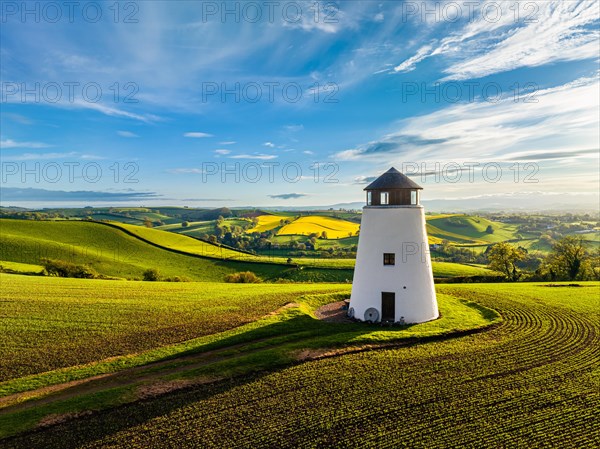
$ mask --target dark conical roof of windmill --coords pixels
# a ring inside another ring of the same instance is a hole
[[[381,190],[404,189],[421,189],[423,188],[413,181],[408,177],[392,167],[365,188],[364,190]]]

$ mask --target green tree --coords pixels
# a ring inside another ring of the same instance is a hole
[[[189,222],[187,221],[183,221],[185,222],[182,222],[181,226],[183,227],[187,227],[189,226]]]
[[[516,262],[524,259],[525,255],[523,251],[505,242],[500,242],[491,247],[488,253],[488,260],[490,269],[501,272],[511,281],[516,281],[521,276],[516,265]]]
[[[570,280],[574,280],[584,273],[582,269],[589,258],[589,254],[586,248],[584,239],[580,236],[566,236],[557,242],[553,247],[550,255],[548,259],[548,265],[561,277],[565,277]]]

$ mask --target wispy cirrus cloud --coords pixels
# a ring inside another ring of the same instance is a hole
[[[31,119],[21,114],[11,113],[6,113],[2,115],[16,123],[18,123],[22,125],[31,125],[35,122]]]
[[[394,72],[409,72],[415,69],[417,64],[427,57],[431,56],[432,47],[431,45],[427,45],[420,48],[415,55],[409,58],[394,68]]]
[[[150,123],[160,121],[162,121],[162,118],[154,114],[148,113],[135,113],[124,109],[99,102],[95,103],[81,99],[76,99],[72,102],[64,101],[56,104],[59,106],[65,108],[69,108],[88,109],[96,111],[108,116],[115,117],[126,118],[146,123]]]
[[[33,149],[50,147],[53,146],[42,142],[24,141],[19,142],[11,139],[6,139],[4,140],[0,140],[0,149],[25,148],[31,148]]]
[[[513,97],[506,97],[495,103],[483,101],[451,106],[429,114],[409,118],[396,123],[396,130],[375,141],[336,153],[334,157],[341,160],[365,160],[390,163],[401,161],[429,160],[448,161],[485,159],[507,161],[525,157],[529,160],[545,160],[579,156],[583,154],[594,157],[594,152],[587,150],[600,147],[597,124],[600,120],[599,102],[600,94],[600,84],[596,77],[581,79],[571,83],[537,92],[533,102],[515,102]]]
[[[133,132],[120,130],[121,131],[117,131],[117,134],[122,137],[129,138],[137,138],[140,136],[134,133]]]
[[[184,132],[184,137],[191,138],[204,138],[213,137],[213,135],[208,133],[202,132],[186,132],[185,134]]]
[[[259,154],[239,154],[230,156],[231,159],[238,159],[259,160],[270,160],[274,159],[278,157],[277,155],[274,155],[258,153]]]
[[[510,160],[515,161],[533,161],[556,160],[560,160],[580,158],[597,158],[600,152],[600,148],[590,148],[586,149],[578,149],[547,151],[543,150],[535,151],[527,151],[510,155]]]
[[[431,139],[424,138],[417,135],[397,133],[385,136],[380,140],[374,141],[361,145],[357,148],[343,151],[336,154],[336,157],[345,160],[349,160],[368,157],[378,157],[383,154],[408,154],[416,149],[429,145],[436,145],[447,142],[451,137]]]
[[[408,72],[414,70],[417,64],[427,58],[445,55],[450,63],[444,70],[446,74],[443,80],[462,80],[478,78],[523,67],[535,67],[555,62],[581,60],[598,57],[598,42],[600,38],[598,8],[597,2],[583,0],[566,2],[558,0],[531,3],[535,13],[531,18],[528,14],[522,14],[521,20],[515,20],[515,3],[511,1],[496,2],[501,11],[498,20],[489,20],[481,12],[486,6],[485,2],[480,3],[476,8],[475,20],[468,22],[461,30],[452,32],[444,38],[436,38],[433,43],[421,46],[415,54],[395,67],[393,72]]]
[[[18,161],[41,160],[65,159],[68,158],[83,158],[82,155],[76,152],[63,152],[61,153],[55,152],[51,153],[26,153],[15,155],[4,155],[3,158],[9,161]]]
[[[201,174],[205,172],[201,169],[197,168],[176,168],[172,169],[167,169],[166,171],[171,174]]]

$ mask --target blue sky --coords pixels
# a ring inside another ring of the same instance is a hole
[[[424,199],[518,203],[518,208],[552,207],[553,199],[597,208],[599,184],[599,2],[587,1],[500,2],[360,1],[318,3],[310,2],[80,2],[70,10],[61,2],[3,2],[0,32],[2,204],[32,206],[106,204],[216,206],[321,205],[362,201],[364,184],[391,166],[412,173],[424,189]]]

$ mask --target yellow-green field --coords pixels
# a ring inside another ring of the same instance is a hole
[[[276,228],[280,226],[281,220],[290,219],[286,216],[272,215],[261,215],[257,217],[257,225],[246,231],[250,233],[257,232],[265,232]]]
[[[430,244],[440,244],[444,240],[459,244],[487,244],[509,240],[516,238],[517,226],[493,221],[482,217],[459,214],[426,214],[428,238]],[[320,215],[302,216],[298,218],[281,215],[267,215],[257,216],[258,224],[246,232],[264,232],[270,230],[277,229],[276,236],[305,236],[315,233],[320,237],[324,231],[327,235],[327,239],[344,239],[356,235],[360,228],[359,224],[347,220]],[[281,220],[291,220],[291,223],[281,226]],[[491,226],[492,232],[487,232],[488,226]]]
[[[325,231],[328,239],[336,239],[350,237],[356,235],[360,227],[358,224],[344,220],[329,217],[319,216],[307,216],[296,219],[291,223],[282,227],[276,235],[309,235],[315,233],[321,236]]]
[[[22,274],[38,274],[43,273],[44,267],[40,265],[34,264],[23,263],[7,261],[0,261],[0,272],[4,272]]]

